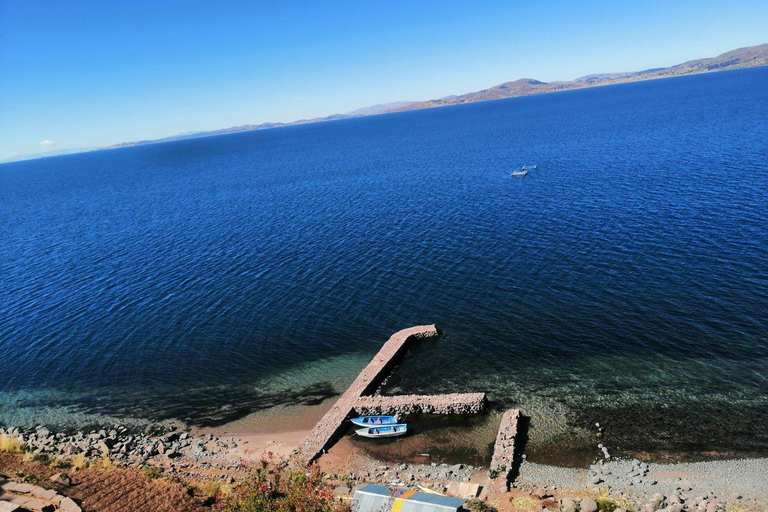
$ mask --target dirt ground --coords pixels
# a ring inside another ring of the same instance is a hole
[[[204,507],[193,498],[181,484],[166,481],[161,479],[149,480],[137,471],[115,468],[110,469],[90,469],[82,471],[66,470],[72,481],[72,486],[68,488],[56,488],[59,492],[72,498],[80,504],[84,512],[201,512],[210,508]],[[25,461],[18,455],[0,454],[0,473],[16,478],[20,474],[30,477],[38,486],[51,487],[49,479],[53,474],[63,471],[38,463]]]

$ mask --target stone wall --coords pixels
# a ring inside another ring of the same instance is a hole
[[[410,395],[388,396],[365,396],[359,397],[354,408],[358,415],[375,415],[379,414],[404,415],[418,413],[445,414],[459,414],[478,413],[483,410],[486,402],[486,393],[454,393],[439,395]]]
[[[70,498],[58,494],[56,490],[45,489],[34,484],[15,482],[0,476],[0,512],[30,511],[49,512],[81,512],[81,508]],[[51,481],[58,484],[63,483],[55,477]]]
[[[516,440],[518,432],[518,421],[520,417],[520,411],[517,409],[510,409],[505,412],[502,417],[496,439],[490,467],[491,472],[499,474],[493,483],[507,491],[516,461],[515,456]]]

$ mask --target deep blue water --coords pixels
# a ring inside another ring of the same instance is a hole
[[[312,403],[342,390],[393,331],[415,324],[436,322],[447,336],[418,346],[388,381],[385,391],[488,391],[496,408],[518,404],[531,418],[531,445],[566,449],[589,443],[591,424],[603,422],[609,447],[663,454],[697,452],[768,453],[768,111],[768,67],[725,72],[58,157],[0,165],[0,423],[83,425],[94,422],[178,419],[197,424],[219,423],[279,403]],[[513,178],[509,173],[523,164],[539,165],[527,177]]]

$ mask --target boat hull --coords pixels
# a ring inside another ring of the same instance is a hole
[[[364,428],[356,430],[356,434],[362,437],[371,438],[387,438],[403,436],[407,433],[407,426],[404,424],[395,424],[397,425],[392,425]]]
[[[393,416],[379,415],[377,416],[364,416],[350,419],[351,422],[356,425],[362,427],[371,427],[391,425],[398,424],[397,417]]]

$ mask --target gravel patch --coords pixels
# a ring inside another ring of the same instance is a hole
[[[620,494],[636,500],[651,500],[655,496],[662,495],[670,501],[697,505],[704,500],[708,502],[731,503],[749,501],[753,504],[768,504],[768,458],[670,464],[643,463],[637,460],[619,460],[601,461],[585,469],[563,468],[532,463],[526,461],[520,466],[519,485],[526,485],[564,489],[596,491],[601,489],[608,491],[611,495]]]

